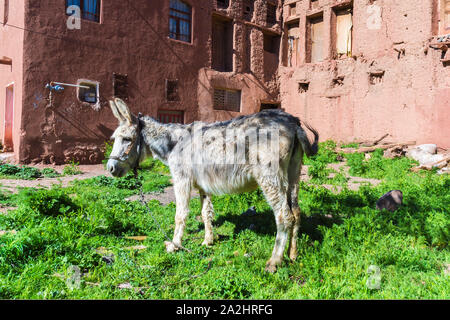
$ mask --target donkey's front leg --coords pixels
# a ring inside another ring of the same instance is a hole
[[[203,242],[202,245],[208,246],[212,245],[213,241],[212,221],[214,215],[214,211],[210,196],[200,191],[200,195],[202,207],[202,211],[201,212],[205,228],[205,237]]]
[[[175,227],[173,241],[171,242],[166,241],[165,244],[167,252],[172,252],[181,248],[181,243],[185,226],[186,221],[189,211],[189,204],[191,187],[189,181],[179,181],[174,184],[174,189],[176,200],[176,206]]]

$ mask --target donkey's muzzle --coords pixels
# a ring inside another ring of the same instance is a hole
[[[122,177],[126,174],[127,170],[121,166],[121,164],[119,161],[111,159],[109,159],[107,163],[107,170],[115,177]]]

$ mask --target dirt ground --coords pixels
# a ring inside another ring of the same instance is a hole
[[[78,175],[68,176],[64,176],[56,178],[41,178],[33,180],[1,179],[0,182],[0,188],[6,191],[13,192],[17,192],[19,187],[50,187],[54,184],[60,184],[63,186],[68,186],[70,182],[78,179],[81,180],[101,175],[112,176],[104,168],[102,164],[96,165],[80,165],[79,168],[83,173]],[[381,181],[374,179],[368,179],[357,177],[351,177],[348,173],[348,167],[342,162],[340,163],[332,164],[328,165],[337,172],[342,166],[347,177],[349,177],[348,187],[352,190],[356,190],[360,187],[361,183],[369,183],[373,185],[378,185]],[[145,194],[145,201],[158,200],[162,205],[166,205],[172,202],[175,202],[175,194],[172,186],[166,188],[164,192]],[[61,173],[64,167],[65,166],[36,165],[35,167],[39,169],[48,168],[52,168]],[[308,166],[303,166],[301,173],[301,180],[306,181],[309,179],[308,174]],[[322,185],[326,188],[332,190],[336,188],[336,192],[340,192],[341,188],[330,185]],[[128,200],[132,201],[140,199],[138,195],[135,195],[128,198]],[[0,213],[3,213],[12,208],[5,208],[0,205]],[[191,195],[194,199],[199,196],[197,191],[193,190]]]

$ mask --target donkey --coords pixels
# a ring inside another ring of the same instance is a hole
[[[276,239],[271,258],[267,262],[265,271],[274,272],[282,262],[286,243],[290,240],[288,250],[289,258],[293,260],[297,258],[297,241],[300,224],[300,209],[298,205],[299,182],[303,153],[309,157],[317,153],[319,136],[316,130],[306,124],[306,127],[315,135],[312,145],[297,118],[280,110],[265,110],[252,115],[242,116],[228,121],[211,123],[195,122],[187,125],[177,124],[163,124],[150,117],[133,115],[124,101],[117,98],[109,102],[114,115],[120,124],[113,134],[114,144],[106,169],[114,176],[119,177],[123,176],[130,170],[135,168],[147,157],[152,156],[160,160],[169,167],[173,179],[176,202],[175,226],[173,240],[165,242],[166,250],[172,252],[181,248],[182,238],[189,209],[189,202],[192,187],[198,189],[201,201],[201,213],[205,228],[205,236],[202,245],[209,246],[213,244],[212,222],[214,214],[211,196],[216,195],[248,192],[260,188],[274,212],[276,223]]]

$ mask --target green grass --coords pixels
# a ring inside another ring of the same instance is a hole
[[[317,169],[337,160],[332,141],[321,145],[320,154],[307,163],[317,168],[310,173],[313,180],[301,183],[299,201],[302,212],[302,225],[298,242],[299,258],[295,263],[287,260],[275,275],[264,272],[265,263],[271,253],[274,242],[275,226],[273,214],[259,191],[247,194],[214,197],[215,217],[214,222],[215,244],[210,248],[200,247],[204,234],[203,224],[194,219],[200,214],[200,200],[192,200],[183,244],[193,252],[182,251],[172,254],[165,253],[163,233],[173,236],[175,205],[161,206],[155,199],[148,204],[152,213],[162,226],[163,232],[156,226],[151,216],[139,202],[124,201],[125,197],[137,193],[141,182],[147,192],[158,191],[171,184],[166,167],[150,159],[137,180],[130,176],[119,179],[100,177],[74,182],[69,188],[54,187],[48,190],[22,189],[17,196],[0,192],[0,203],[15,204],[18,208],[0,217],[0,230],[16,230],[0,236],[0,298],[43,299],[242,299],[450,299],[450,281],[444,270],[450,259],[448,243],[450,239],[450,179],[448,175],[439,176],[432,172],[412,173],[408,169],[415,164],[404,159],[390,160],[380,159],[376,153],[367,165],[359,158],[350,161],[351,168],[364,177],[377,177],[383,181],[379,186],[364,185],[357,191],[347,190],[345,178],[327,178]],[[396,213],[375,211],[375,201],[391,189],[401,189],[404,195],[404,204]],[[382,280],[379,289],[369,289],[366,284],[371,276],[367,269],[372,265],[379,266]],[[319,184],[330,181],[343,188],[339,193],[324,188]],[[145,241],[129,240],[125,236],[146,235]],[[252,205],[256,211],[255,215],[240,215]],[[130,284],[134,289],[118,289],[119,284]],[[74,266],[80,269],[79,286]],[[144,244],[145,250],[128,248]]]

